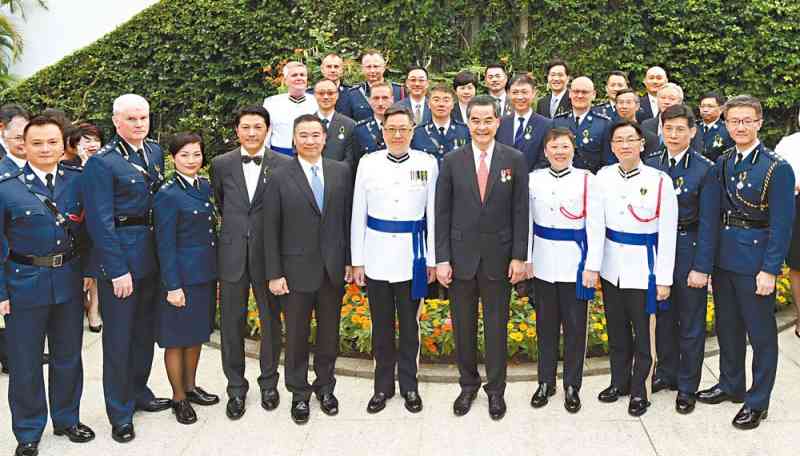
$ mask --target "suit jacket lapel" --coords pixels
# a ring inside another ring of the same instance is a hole
[[[296,157],[293,164],[288,166],[292,166],[292,171],[295,183],[301,191],[317,214],[321,214],[312,190],[305,173]],[[322,173],[325,173],[324,168]]]
[[[229,164],[232,178],[234,179],[236,186],[240,191],[245,203],[245,205],[249,207],[251,203],[247,189],[241,158],[241,149],[235,149],[231,154]]]
[[[269,169],[274,166],[275,154],[276,153],[267,148],[265,150],[260,169],[257,184],[252,203],[254,207],[257,202],[261,200],[266,183],[266,177],[265,173],[269,172]]]
[[[475,164],[473,149],[471,144],[463,149],[463,156],[465,172],[464,175],[467,176],[471,184],[472,192],[479,205],[481,204],[477,175],[477,170]]]
[[[333,186],[335,181],[332,177],[332,170],[331,163],[324,159],[322,161],[322,166],[324,182],[323,201],[323,209],[322,213],[323,219],[327,215],[329,206],[331,202],[333,190]]]
[[[486,191],[484,202],[484,204],[488,203],[495,182],[498,178],[501,166],[504,166],[504,157],[496,141],[493,153],[489,169],[489,174]]]

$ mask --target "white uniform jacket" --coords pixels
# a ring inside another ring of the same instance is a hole
[[[286,92],[268,97],[264,101],[263,105],[270,115],[270,121],[271,133],[268,141],[268,145],[291,150],[293,142],[293,131],[295,119],[301,115],[308,114],[316,114],[319,109],[316,100],[313,95],[307,94],[301,102],[291,100]]]

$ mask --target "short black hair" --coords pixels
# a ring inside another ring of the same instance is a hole
[[[410,72],[416,70],[420,70],[424,72],[427,78],[429,75],[428,71],[424,67],[417,65],[407,68],[406,75],[410,74]]]
[[[621,119],[613,124],[610,129],[609,134],[609,138],[612,138],[617,129],[629,126],[635,129],[640,139],[644,137],[642,128],[637,122],[625,119]]]
[[[54,125],[58,127],[61,133],[62,143],[64,139],[64,129],[63,125],[53,118],[49,116],[41,115],[41,114],[33,117],[28,123],[25,127],[23,133],[23,138],[26,139],[28,131],[32,127],[42,126],[49,125]]]
[[[565,70],[566,75],[568,76],[571,74],[570,69],[566,62],[562,59],[558,58],[552,58],[548,63],[545,69],[546,76],[552,68],[556,66],[563,66]]]
[[[0,107],[0,123],[6,125],[15,117],[23,117],[27,120],[31,119],[30,118],[30,114],[19,104],[11,103],[12,104],[7,104]]]
[[[47,108],[41,112],[40,115],[48,117],[54,120],[60,124],[62,128],[62,131],[66,130],[72,125],[72,121],[71,121],[63,110],[56,108]]]
[[[526,84],[530,86],[536,92],[536,83],[534,78],[530,74],[526,73],[521,73],[514,76],[510,82],[509,87],[520,84]]]
[[[678,104],[669,107],[662,112],[660,116],[661,124],[663,125],[665,121],[678,118],[682,118],[686,119],[688,128],[693,128],[695,125],[695,117],[693,111],[689,107],[684,104]]]
[[[234,127],[238,127],[240,123],[242,117],[249,115],[256,115],[262,117],[269,128],[270,124],[270,116],[268,111],[261,105],[254,104],[242,107],[238,109],[235,115],[234,122]]]
[[[613,70],[608,73],[607,81],[612,76],[616,76],[621,77],[625,80],[626,84],[629,88],[630,82],[628,77],[626,73],[622,71],[618,70]]]
[[[297,127],[300,123],[311,122],[319,124],[323,132],[326,133],[326,130],[320,119],[317,115],[313,114],[303,114],[296,118],[293,123],[293,134]]]
[[[502,70],[504,74],[508,75],[507,74],[507,70],[506,72],[505,66],[498,62],[492,62],[494,63],[490,63],[486,66],[484,74],[487,73],[489,69],[493,69],[493,68]]]
[[[477,88],[478,84],[477,79],[474,73],[470,71],[461,71],[454,77],[452,86],[454,90],[461,86],[465,86],[471,84]]]
[[[184,147],[189,144],[199,144],[200,146],[202,157],[202,161],[201,166],[204,166],[206,161],[205,156],[205,151],[204,142],[200,134],[193,132],[186,131],[184,132],[180,132],[174,135],[170,140],[168,146],[168,150],[173,159],[177,153]]]
[[[500,118],[500,107],[496,99],[488,95],[479,95],[472,98],[469,102],[466,109],[467,113],[467,117],[469,118],[474,107],[479,106],[492,106],[494,114],[496,118]]]
[[[699,98],[699,103],[702,103],[703,100],[710,98],[714,99],[720,107],[724,106],[727,100],[723,95],[716,91],[710,91],[702,94]]]
[[[387,109],[384,115],[384,124],[389,117],[395,115],[406,115],[411,125],[415,125],[414,119],[412,114],[410,110],[406,106],[399,103],[395,103]]]
[[[640,102],[640,97],[637,92],[633,89],[629,87],[628,88],[622,89],[617,92],[616,97],[619,97],[620,95],[629,94],[629,93],[634,94],[634,96],[637,102]]]

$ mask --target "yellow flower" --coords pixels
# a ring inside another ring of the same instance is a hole
[[[515,341],[518,342],[522,341],[523,340],[523,336],[522,333],[518,332],[515,331],[510,334],[510,338]]]
[[[604,333],[600,335],[600,339],[605,342],[608,341],[608,335],[605,333]]]
[[[528,329],[528,325],[524,322],[520,322],[522,323],[519,323],[519,329],[522,331],[524,331]]]
[[[437,327],[441,325],[441,320],[440,319],[436,319],[432,320],[433,327]]]
[[[603,325],[600,323],[594,323],[593,326],[593,328],[597,330],[601,330],[603,329]]]
[[[536,332],[534,328],[528,328],[526,335],[530,338],[532,338],[536,336]]]
[[[529,317],[529,321],[535,321],[536,319],[536,313],[535,311],[531,313]]]
[[[360,324],[362,317],[358,314],[353,314],[351,317],[351,321],[356,324]]]
[[[437,310],[439,304],[438,304],[437,300],[429,300],[428,302],[428,306],[430,309],[431,310]]]
[[[509,322],[507,325],[507,329],[510,331],[514,330],[514,324],[513,322]]]

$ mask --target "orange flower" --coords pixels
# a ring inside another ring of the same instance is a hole
[[[363,318],[362,325],[363,329],[368,330],[371,328],[371,322],[370,320],[365,318],[364,320]]]
[[[361,291],[358,285],[357,285],[353,283],[346,286],[346,293],[352,295],[356,294],[360,294]]]
[[[361,316],[357,314],[353,314],[351,317],[351,321],[355,324],[360,324],[362,318]]]
[[[354,303],[359,303],[363,300],[362,299],[361,295],[355,295],[351,298]]]
[[[437,328],[432,332],[432,336],[436,338],[440,337],[441,335],[441,330],[438,328]]]
[[[420,316],[420,320],[423,321],[427,321],[428,319],[429,318],[427,313],[422,313]]]
[[[356,313],[362,315],[366,314],[367,310],[366,306],[364,306],[362,305],[355,308]]]

